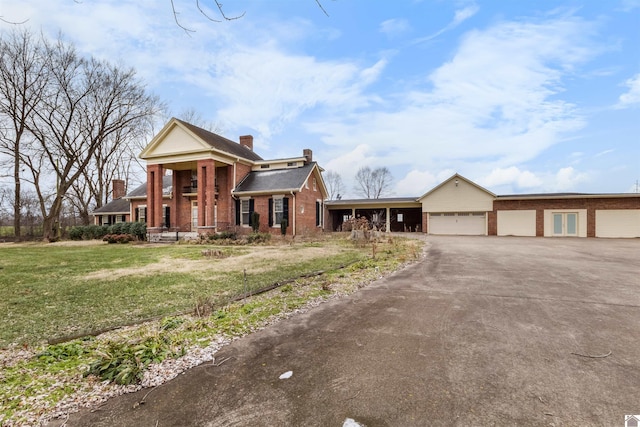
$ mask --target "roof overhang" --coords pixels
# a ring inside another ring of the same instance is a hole
[[[232,196],[237,197],[248,197],[255,196],[287,194],[294,194],[300,191],[300,189],[292,188],[287,189],[272,189],[256,191],[249,191],[239,192],[233,191],[231,192]]]
[[[325,206],[330,210],[339,210],[353,208],[366,209],[395,208],[421,208],[422,204],[414,198],[393,198],[391,199],[361,199],[339,200],[326,201]]]
[[[552,194],[546,195],[542,194],[538,195],[519,195],[497,196],[496,201],[506,200],[545,200],[578,199],[598,199],[605,198],[609,199],[616,198],[636,198],[640,199],[640,193],[609,193],[607,194],[572,194],[556,195]]]
[[[126,214],[130,214],[130,211],[117,211],[99,212],[94,211],[90,214],[94,216],[114,215]]]

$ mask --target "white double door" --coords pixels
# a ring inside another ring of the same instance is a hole
[[[553,236],[578,236],[578,213],[552,213],[553,223]]]

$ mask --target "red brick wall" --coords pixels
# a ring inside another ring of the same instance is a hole
[[[115,179],[112,182],[112,200],[114,200],[122,197],[126,195],[125,180]]]
[[[162,165],[156,165],[148,165],[147,170],[147,224],[148,228],[155,228],[160,227],[162,220],[162,183],[164,171]]]
[[[316,202],[319,201],[323,204],[321,207],[321,213],[325,213],[324,204],[324,196],[320,188],[320,178],[317,173],[317,169],[308,179],[308,188],[302,186],[302,191],[296,194],[296,234],[305,235],[310,235],[322,232],[322,226],[316,226]],[[316,187],[314,191],[313,183],[314,177],[316,181]],[[329,218],[324,216],[325,224]],[[301,213],[301,206],[304,206],[304,211]]]
[[[240,163],[236,163],[235,169],[236,171],[236,185],[238,185],[242,180],[245,177],[251,172],[251,166]],[[233,183],[230,184],[233,185]]]
[[[494,200],[493,207],[493,212],[489,212],[489,235],[497,235],[497,211],[502,210],[536,210],[536,236],[544,236],[544,210],[555,209],[587,209],[587,237],[595,237],[595,231],[596,227],[595,218],[595,210],[630,209],[640,209],[640,196],[638,197],[618,197],[596,198],[556,199],[546,199]]]
[[[171,227],[179,229],[179,231],[191,231],[191,199],[182,196],[184,187],[191,187],[192,171],[190,170],[182,170],[180,171],[174,171],[173,188],[173,198],[171,201]]]
[[[428,233],[428,213],[426,212],[422,212],[422,230],[424,233]]]
[[[226,229],[233,224],[235,219],[232,215],[232,207],[234,204],[230,194],[232,190],[229,178],[229,166],[224,166],[216,168],[216,176],[218,188],[217,202],[217,213],[218,227],[222,229]]]

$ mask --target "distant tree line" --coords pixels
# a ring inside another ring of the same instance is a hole
[[[11,190],[5,188],[0,191],[0,216],[11,217],[16,240],[21,238],[22,223],[26,213],[41,218],[44,240],[58,239],[61,218],[68,211],[74,211],[82,224],[89,224],[91,210],[106,204],[109,199],[112,179],[128,179],[137,166],[136,155],[152,131],[154,121],[165,108],[158,98],[148,93],[142,81],[137,78],[134,70],[91,57],[81,56],[73,44],[66,42],[60,37],[56,40],[49,40],[25,30],[14,30],[0,35],[0,170],[4,171],[1,177],[13,183]]]

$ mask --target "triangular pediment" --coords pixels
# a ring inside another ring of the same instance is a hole
[[[145,160],[153,158],[164,157],[170,157],[198,153],[198,152],[207,153],[211,152],[212,147],[196,135],[191,132],[179,122],[175,120],[171,120],[153,139],[140,154],[140,158]]]
[[[417,199],[423,206],[424,212],[462,212],[485,211],[492,210],[493,201],[496,195],[482,187],[457,173]]]

